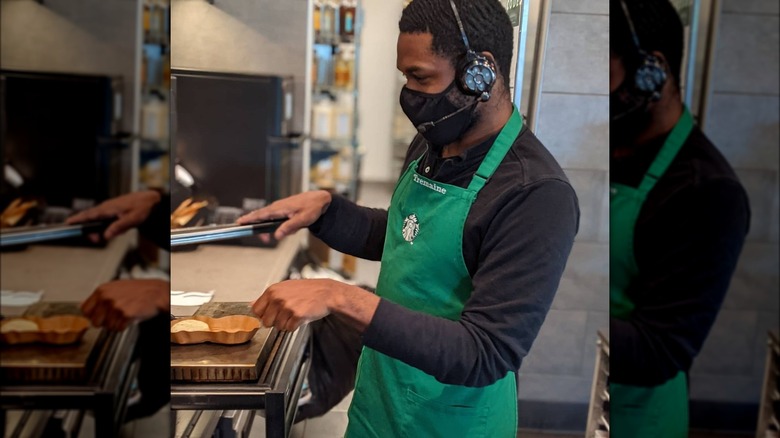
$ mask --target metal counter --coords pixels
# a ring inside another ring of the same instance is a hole
[[[14,384],[4,381],[0,384],[0,420],[6,424],[6,410],[24,410],[15,425],[7,424],[15,429],[44,424],[57,413],[67,409],[67,415],[61,422],[78,431],[84,410],[93,410],[95,417],[96,436],[115,436],[124,418],[129,387],[137,372],[137,365],[130,362],[138,333],[137,325],[119,333],[101,333],[99,356],[86,383],[76,384]],[[114,279],[123,258],[136,240],[136,231],[132,230],[114,239],[103,248],[47,245],[43,243],[22,247],[18,250],[4,251],[0,256],[0,285],[4,290],[43,291],[40,305],[67,302],[78,304],[87,298],[99,285]],[[0,306],[0,313],[5,316],[20,316],[29,310],[32,306]],[[40,237],[58,238],[70,232],[68,226],[25,237],[36,239]]]
[[[310,366],[310,329],[306,325],[293,333],[284,332],[274,337],[271,352],[260,370],[260,378],[255,382],[227,383],[202,383],[171,382],[171,409],[176,411],[175,437],[210,436],[216,432],[221,437],[239,436],[250,429],[256,411],[263,411],[266,419],[266,436],[270,438],[287,437],[292,426],[302,385]],[[266,248],[212,245],[202,245],[189,252],[175,252],[171,253],[172,290],[193,291],[214,291],[213,302],[252,302],[270,285],[286,279],[305,241],[305,231],[281,240],[275,248]],[[172,313],[177,316],[192,315],[197,309],[172,306]]]
[[[86,383],[78,384],[21,384],[15,385],[4,381],[0,387],[0,408],[5,416],[5,410],[25,410],[34,411],[57,410],[92,410],[95,418],[95,437],[116,436],[123,421],[126,409],[127,398],[132,380],[137,374],[137,362],[131,363],[132,353],[138,334],[137,326],[132,326],[121,333],[103,333],[104,338],[98,359]],[[23,421],[39,421],[36,416],[23,416]],[[23,428],[26,424],[16,424],[14,428]]]

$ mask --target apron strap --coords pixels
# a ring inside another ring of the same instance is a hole
[[[522,128],[523,124],[522,119],[517,108],[513,104],[513,111],[508,121],[503,128],[480,165],[468,186],[468,190],[479,192],[490,178],[514,143]]]
[[[670,133],[661,149],[646,173],[638,188],[639,192],[645,195],[650,192],[658,180],[666,171],[687,139],[693,128],[693,119],[688,109],[684,105],[682,115]]]

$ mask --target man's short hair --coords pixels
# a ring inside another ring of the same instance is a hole
[[[674,6],[667,0],[624,0],[627,7],[637,35],[642,50],[648,53],[655,51],[661,52],[665,57],[672,75],[679,86],[683,48],[683,24]],[[627,69],[632,72],[638,67],[640,61],[637,49],[633,41],[627,18],[622,8],[621,0],[610,0],[610,47],[613,52],[622,59]]]
[[[499,0],[454,0],[471,48],[477,53],[487,51],[492,53],[497,64],[498,72],[505,80],[509,77],[513,51],[513,28],[506,10]],[[400,33],[432,33],[432,52],[449,59],[455,68],[458,57],[467,52],[454,14],[451,7],[449,0],[413,0],[403,11],[399,24]]]

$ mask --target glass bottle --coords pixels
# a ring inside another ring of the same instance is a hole
[[[347,88],[350,81],[350,77],[349,66],[347,59],[346,52],[344,49],[340,49],[338,53],[335,61],[334,78],[334,85],[338,88]]]
[[[321,38],[323,42],[331,43],[335,40],[336,18],[336,10],[335,3],[331,0],[325,0],[322,14],[323,16],[321,32]]]
[[[322,4],[321,0],[314,0],[313,22],[313,26],[315,34],[315,41],[320,41],[322,36],[321,35],[321,23],[322,19],[321,14],[322,8]]]
[[[355,27],[357,0],[342,0],[340,8],[340,36],[342,41],[350,42],[354,40]]]

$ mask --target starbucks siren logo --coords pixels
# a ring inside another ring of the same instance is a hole
[[[410,214],[404,221],[402,230],[402,234],[404,239],[411,244],[413,244],[413,241],[417,236],[419,232],[419,225],[418,220],[415,214]]]

